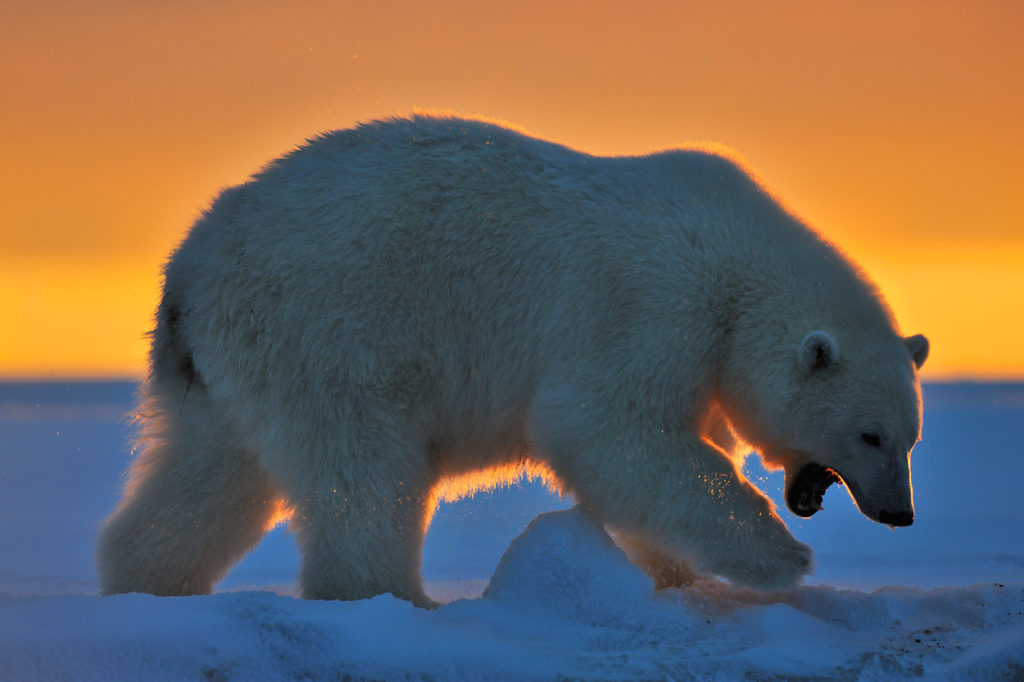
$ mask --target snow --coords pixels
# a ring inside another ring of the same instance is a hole
[[[769,594],[740,590],[712,578],[682,590],[656,591],[590,517],[534,482],[477,496],[440,509],[430,529],[423,562],[428,593],[447,604],[431,612],[387,596],[350,603],[305,601],[294,597],[298,554],[285,528],[274,530],[208,597],[164,598],[140,594],[98,597],[93,559],[96,526],[113,505],[129,454],[131,384],[0,384],[0,680],[497,679],[501,680],[612,679],[891,679],[1024,680],[1024,507],[1018,487],[1024,471],[1024,385],[927,385],[924,440],[915,451],[913,464],[917,519],[912,527],[894,531],[861,517],[842,488],[834,486],[825,497],[825,511],[806,521],[781,511],[796,535],[816,549],[816,572],[797,590]],[[782,479],[748,458],[746,475],[781,504]]]

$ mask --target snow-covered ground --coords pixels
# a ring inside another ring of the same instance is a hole
[[[353,603],[303,601],[294,597],[298,555],[285,528],[274,530],[208,597],[160,598],[144,595],[98,596],[92,548],[98,523],[115,502],[121,472],[127,463],[132,384],[0,384],[0,680],[501,679],[878,679],[1023,680],[1024,666],[1024,385],[927,385],[924,439],[915,451],[913,463],[917,517],[914,526],[893,531],[862,518],[840,486],[828,491],[825,511],[806,521],[781,511],[795,533],[816,550],[816,572],[801,589],[779,594],[753,593],[710,580],[683,590],[653,591],[651,584],[587,517],[533,482],[443,506],[431,526],[423,561],[429,594],[449,603],[429,613],[387,596]],[[764,471],[750,457],[746,475],[780,503],[781,475]]]

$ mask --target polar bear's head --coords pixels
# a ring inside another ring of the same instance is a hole
[[[757,449],[768,466],[785,468],[785,498],[790,511],[808,518],[821,508],[822,496],[831,483],[845,483],[860,511],[873,520],[893,526],[910,526],[914,517],[909,453],[920,437],[922,408],[917,371],[928,356],[928,340],[921,335],[902,338],[887,324],[858,326],[839,325],[834,329],[787,329],[763,336],[758,350],[729,364],[734,373],[727,384],[723,404],[740,435]]]

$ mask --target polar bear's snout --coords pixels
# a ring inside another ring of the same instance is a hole
[[[874,521],[893,527],[903,527],[911,525],[914,519],[913,491],[908,455],[893,455],[884,466],[862,460],[851,464],[849,471],[843,469],[842,477],[854,501],[861,512]]]

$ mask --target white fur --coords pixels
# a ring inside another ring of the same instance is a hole
[[[736,436],[761,448],[769,463],[795,468],[810,456],[843,472],[828,446],[844,454],[868,421],[900,447],[919,430],[919,392],[910,355],[879,297],[840,254],[787,213],[733,161],[700,151],[671,151],[645,157],[597,158],[482,122],[421,116],[378,122],[324,135],[268,166],[249,183],[223,192],[168,262],[146,388],[141,446],[122,502],[103,530],[99,553],[103,590],[175,594],[204,593],[261,536],[281,498],[295,511],[291,521],[303,549],[302,588],[308,597],[354,599],[385,592],[428,605],[419,578],[419,552],[440,481],[482,469],[516,473],[523,461],[541,461],[582,504],[614,527],[655,575],[691,575],[679,561],[761,589],[793,586],[810,567],[810,550],[792,537],[766,498],[744,479],[730,458]],[[835,367],[808,373],[798,361],[800,343],[812,330],[822,330],[844,350]],[[899,500],[901,492],[865,474],[863,508]]]

